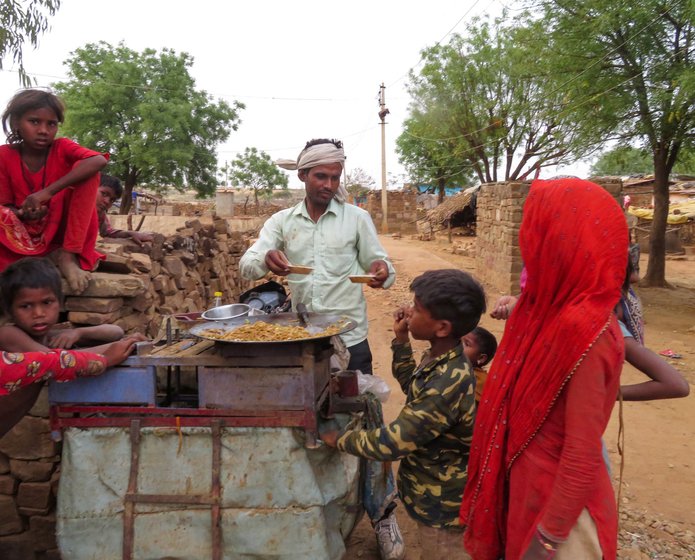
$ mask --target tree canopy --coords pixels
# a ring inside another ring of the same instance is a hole
[[[365,171],[361,168],[355,168],[346,175],[345,185],[348,192],[349,193],[354,196],[364,196],[375,187],[375,180]]]
[[[20,82],[25,86],[31,85],[31,79],[26,73],[23,62],[23,50],[26,40],[34,48],[38,46],[39,37],[48,29],[48,16],[53,16],[60,6],[60,0],[33,0],[29,1],[3,0],[0,10],[0,69],[3,69],[3,60],[6,56],[10,56],[13,62],[17,65]]]
[[[466,184],[474,176],[481,182],[525,179],[547,166],[568,163],[590,151],[575,124],[561,110],[563,97],[541,55],[545,45],[536,39],[542,29],[539,23],[523,15],[513,25],[505,25],[502,20],[477,20],[468,26],[465,36],[454,35],[447,45],[436,45],[422,51],[423,65],[418,74],[411,71],[409,89],[412,99],[409,116],[404,125],[404,131],[397,141],[400,159],[417,182],[437,183],[441,193],[446,186]]]
[[[602,154],[591,166],[590,174],[594,176],[604,175],[625,176],[637,174],[652,174],[654,169],[653,156],[648,150],[636,148],[631,146],[620,145]],[[686,175],[695,175],[695,152],[688,150],[681,150],[673,169],[674,173]]]
[[[195,88],[195,82],[189,72],[194,59],[186,53],[177,53],[170,49],[134,51],[121,44],[114,47],[104,41],[77,49],[67,61],[69,81],[54,84],[66,103],[67,109],[63,133],[84,145],[111,154],[110,173],[124,179],[124,193],[120,210],[126,214],[131,204],[131,194],[135,185],[146,185],[156,190],[170,186],[178,189],[193,188],[201,198],[213,194],[216,187],[217,160],[215,151],[218,144],[226,140],[239,123],[238,112],[245,107],[237,101],[230,105],[222,100],[214,102],[209,94]]]
[[[547,58],[559,72],[568,76],[563,85],[568,102],[565,110],[586,134],[594,136],[596,142],[605,141],[598,132],[610,129],[621,144],[637,145],[650,153],[655,177],[654,195],[655,205],[650,240],[648,267],[644,280],[647,285],[665,286],[665,236],[669,202],[668,179],[682,149],[693,146],[695,127],[695,31],[693,18],[695,9],[689,0],[644,0],[638,3],[624,3],[607,0],[548,0],[540,3],[545,9],[543,25],[547,32],[549,49]]]
[[[252,189],[257,210],[259,203],[259,195],[270,193],[276,188],[288,189],[288,177],[274,163],[268,154],[253,147],[247,147],[244,152],[230,162],[229,178],[237,187]]]

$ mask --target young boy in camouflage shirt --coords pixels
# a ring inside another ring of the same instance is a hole
[[[323,433],[321,437],[326,443],[346,452],[373,460],[384,461],[400,460],[398,475],[399,494],[408,513],[417,523],[421,542],[426,543],[434,558],[463,559],[469,558],[463,549],[461,528],[459,524],[459,509],[467,476],[466,472],[475,414],[475,380],[470,363],[463,353],[461,337],[475,328],[486,306],[484,291],[478,282],[467,273],[454,269],[429,271],[416,278],[409,287],[414,294],[413,306],[396,311],[395,315],[392,371],[407,396],[405,406],[394,421],[384,427],[373,430],[348,430],[343,433]],[[429,341],[430,349],[417,368],[413,356],[409,335],[416,339]]]

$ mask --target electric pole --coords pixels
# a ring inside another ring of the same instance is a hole
[[[378,114],[381,121],[381,146],[382,180],[382,215],[381,234],[388,234],[388,210],[387,187],[385,135],[385,118],[389,111],[385,105],[385,87],[382,82],[379,92],[379,112]]]

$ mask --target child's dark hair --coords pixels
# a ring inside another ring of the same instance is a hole
[[[44,288],[51,289],[61,304],[63,296],[60,275],[54,263],[47,258],[25,257],[9,265],[0,275],[0,298],[4,313],[9,315],[13,303],[19,291],[23,288],[39,289]]]
[[[116,177],[109,175],[101,174],[100,182],[100,186],[104,186],[109,188],[113,190],[116,198],[121,198],[123,191],[123,187],[121,181]]]
[[[17,120],[21,118],[27,111],[45,108],[51,109],[55,113],[59,124],[64,122],[65,105],[62,100],[52,92],[39,89],[26,89],[15,94],[9,102],[2,116],[2,121],[3,129],[7,139],[7,143],[13,145],[20,144],[22,140],[17,131]]]
[[[481,285],[468,273],[455,269],[444,269],[427,271],[413,280],[410,289],[423,307],[437,320],[447,320],[452,324],[452,337],[460,337],[468,333],[475,328],[486,309],[485,293]]]
[[[480,354],[485,354],[487,358],[484,362],[476,364],[479,366],[485,366],[490,362],[496,353],[498,344],[495,336],[489,331],[482,327],[478,326],[471,331],[471,335],[474,336],[479,348]]]

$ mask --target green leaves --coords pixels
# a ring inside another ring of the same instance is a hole
[[[584,154],[586,149],[573,121],[562,111],[564,102],[562,89],[556,87],[560,77],[544,62],[547,45],[541,38],[544,32],[540,24],[521,13],[510,25],[502,21],[476,20],[469,25],[465,35],[454,35],[447,45],[436,45],[422,51],[423,65],[419,74],[411,73],[409,88],[413,100],[403,133],[397,142],[400,158],[411,174],[421,181],[444,185],[465,183],[473,175],[481,182],[524,179],[543,167],[565,163]]]
[[[237,156],[230,164],[229,178],[232,183],[241,188],[251,189],[254,194],[256,207],[258,207],[258,195],[269,194],[276,188],[286,189],[288,185],[288,177],[273,162],[268,154],[253,147],[247,147],[242,155]]]
[[[22,2],[15,0],[3,0],[0,6],[0,69],[3,69],[2,60],[5,56],[10,56],[13,62],[18,65],[18,73],[23,86],[31,86],[31,78],[27,75],[23,65],[23,50],[25,41],[35,48],[38,46],[38,40],[41,34],[45,32],[48,27],[48,16],[53,16],[60,6],[60,0],[34,0]]]
[[[77,49],[67,62],[69,81],[54,85],[64,99],[68,108],[63,133],[87,146],[109,152],[111,156],[110,173],[125,179],[124,203],[135,184],[144,184],[155,190],[171,187],[195,189],[200,197],[214,194],[216,186],[216,146],[227,139],[231,131],[237,129],[243,104],[236,102],[230,105],[224,101],[215,102],[205,91],[195,89],[195,82],[189,72],[194,60],[186,53],[177,53],[171,49],[134,51],[121,44],[114,47],[104,41]]]

